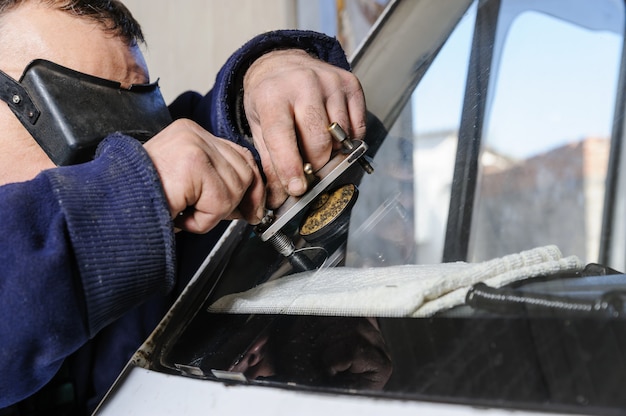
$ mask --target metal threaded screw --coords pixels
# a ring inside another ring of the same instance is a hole
[[[281,254],[286,257],[292,255],[295,249],[293,242],[283,233],[279,231],[270,238],[268,240],[277,251]]]

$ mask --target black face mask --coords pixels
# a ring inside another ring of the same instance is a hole
[[[171,118],[157,83],[132,85],[130,89],[123,89],[119,83],[78,72],[49,61],[39,59],[29,63],[18,82],[0,70],[0,100],[5,101],[17,117],[56,165],[69,165],[84,162],[92,159],[98,144],[108,135],[115,132],[121,132],[144,142],[156,134],[171,122]]]

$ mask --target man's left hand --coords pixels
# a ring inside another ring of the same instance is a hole
[[[364,94],[357,78],[351,73],[314,57],[299,49],[272,51],[257,59],[248,70],[244,79],[244,107],[255,145],[261,157],[263,169],[267,179],[267,207],[276,208],[290,195],[299,196],[306,192],[307,186],[303,170],[303,163],[311,163],[315,171],[320,168],[330,159],[332,148],[338,148],[327,129],[331,122],[336,122],[354,139],[363,139],[366,127],[366,110]]]

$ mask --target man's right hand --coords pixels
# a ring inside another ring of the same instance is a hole
[[[243,218],[254,225],[263,218],[265,207],[265,187],[258,168],[251,152],[247,149],[231,142],[214,136],[192,121],[183,119],[174,122],[143,145],[160,176],[166,198],[176,227],[195,233],[204,233],[216,226],[223,219]]]

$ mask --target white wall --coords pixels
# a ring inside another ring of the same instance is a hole
[[[216,73],[231,53],[255,35],[273,29],[296,27],[296,0],[186,0],[182,1],[160,0],[123,0],[141,24],[147,41],[145,52],[152,80],[159,78],[162,91],[167,103],[179,94],[190,89],[204,93],[212,87]]]

